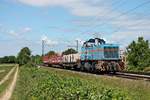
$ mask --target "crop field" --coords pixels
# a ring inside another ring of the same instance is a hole
[[[2,79],[11,69],[12,68],[15,66],[11,64],[10,65],[8,64],[1,64],[0,67],[0,80],[2,80]]]
[[[11,100],[84,100],[134,100],[149,100],[150,98],[150,94],[149,96],[150,91],[150,87],[149,82],[137,81],[121,79],[113,77],[96,76],[83,74],[73,73],[65,70],[61,70],[52,68],[33,68],[25,67],[21,66],[19,70],[19,75],[16,86],[15,90],[13,93]]]

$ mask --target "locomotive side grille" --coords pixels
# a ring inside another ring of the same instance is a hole
[[[119,58],[119,51],[118,47],[104,47],[104,58]]]

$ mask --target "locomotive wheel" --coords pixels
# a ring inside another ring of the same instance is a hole
[[[120,71],[121,69],[120,70],[120,66],[117,62],[116,65],[116,71]]]
[[[81,62],[80,64],[79,62],[78,67],[80,71],[84,71],[84,66]]]
[[[117,70],[117,64],[114,62],[112,62],[108,64],[110,69],[110,73],[111,73],[115,74]]]
[[[108,63],[104,62],[102,66],[104,67],[105,71],[105,73],[108,73],[109,72],[109,68]]]
[[[119,62],[120,68],[120,70],[124,70],[125,68],[125,63],[121,61]]]
[[[108,63],[109,71],[109,72],[113,72],[114,70],[112,63]]]
[[[95,72],[94,73],[96,72],[95,65],[97,64],[93,63],[92,62],[91,68],[91,72]]]
[[[84,68],[88,71],[90,71],[91,68],[91,64],[87,62],[84,64]]]
[[[84,71],[84,66],[82,65],[80,69],[82,71]]]

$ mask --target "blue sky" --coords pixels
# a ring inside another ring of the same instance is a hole
[[[63,51],[63,50],[68,48],[68,45],[75,45],[75,40],[79,40],[81,43],[86,40],[90,38],[96,36],[93,34],[97,33],[99,37],[104,38],[107,42],[111,43],[120,44],[121,48],[125,48],[131,41],[135,39],[139,36],[145,37],[145,39],[150,40],[150,4],[149,0],[0,0],[0,56],[11,55],[16,55],[22,47],[28,46],[32,51],[33,54],[41,54],[41,41],[43,38],[46,42],[45,52],[51,50],[55,50],[59,52]]]

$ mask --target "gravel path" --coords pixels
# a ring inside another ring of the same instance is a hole
[[[16,84],[18,72],[19,67],[17,65],[17,69],[15,66],[16,70],[16,73],[15,71],[14,77],[12,82],[5,91],[3,95],[2,96],[1,98],[0,96],[0,100],[9,100],[10,99]]]
[[[0,81],[0,86],[2,84],[7,80],[8,80],[9,77],[15,69],[15,67],[13,67],[5,77]]]

